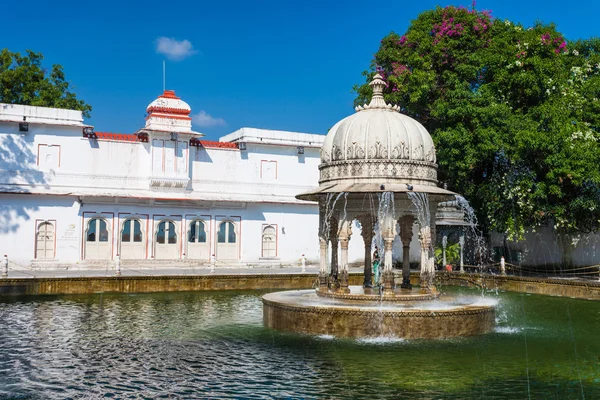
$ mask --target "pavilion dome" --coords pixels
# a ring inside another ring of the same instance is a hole
[[[191,108],[187,103],[176,96],[175,91],[171,90],[166,90],[160,96],[149,104],[146,110],[149,114],[153,114],[180,115],[189,115],[191,112]]]
[[[184,101],[177,97],[173,90],[165,90],[162,95],[150,103],[146,109],[147,113],[145,129],[150,131],[186,133],[198,135],[203,135],[192,131],[191,107]]]
[[[362,183],[379,184],[412,184],[428,186],[437,186],[437,176],[436,153],[432,138],[423,125],[414,119],[399,112],[400,107],[387,104],[382,96],[386,83],[378,73],[369,85],[373,88],[373,95],[370,104],[356,107],[356,113],[341,120],[332,127],[325,138],[321,153],[320,176],[319,184],[358,184]]]

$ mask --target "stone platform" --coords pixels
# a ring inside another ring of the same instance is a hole
[[[319,335],[331,335],[337,337],[395,337],[413,339],[436,339],[475,335],[487,333],[493,330],[495,325],[495,300],[478,297],[462,297],[458,298],[442,296],[434,300],[389,302],[376,300],[328,298],[319,296],[315,290],[301,290],[271,293],[263,296],[263,319],[265,326],[278,330]],[[356,288],[355,292],[361,291]]]
[[[398,288],[386,293],[379,293],[379,289],[366,289],[361,286],[349,286],[348,292],[338,291],[332,291],[325,289],[318,289],[316,292],[319,297],[346,300],[364,301],[387,302],[410,302],[432,300],[439,298],[440,294],[439,292],[422,294],[418,291],[414,290]]]

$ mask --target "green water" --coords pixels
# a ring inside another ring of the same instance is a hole
[[[263,327],[261,295],[267,292],[223,292],[74,296],[16,299],[0,303],[0,399],[129,398],[322,398],[517,399],[600,399],[600,302],[510,293],[484,293],[499,298],[496,332],[478,337],[429,341],[421,340],[403,341],[384,338],[373,340],[345,340],[280,333]],[[454,288],[445,290],[458,294],[479,292],[475,289]]]

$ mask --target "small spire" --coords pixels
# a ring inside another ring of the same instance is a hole
[[[371,100],[368,105],[359,106],[354,109],[358,112],[359,111],[371,109],[386,109],[388,110],[399,111],[400,107],[389,104],[385,102],[383,95],[384,88],[387,86],[381,75],[377,73],[369,84],[372,88],[373,92]]]
[[[382,76],[378,72],[373,78],[373,79],[369,84],[372,88],[373,92],[371,101],[369,105],[380,105],[377,103],[383,102],[383,105],[385,105],[385,102],[383,98],[383,91],[386,86],[386,82],[384,81]]]

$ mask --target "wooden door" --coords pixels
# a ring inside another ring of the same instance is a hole
[[[217,252],[216,257],[220,260],[238,260],[238,235],[236,231],[236,225],[230,221],[225,221],[220,223],[217,233]]]
[[[195,220],[190,223],[188,233],[187,252],[187,256],[189,259],[204,260],[209,260],[210,251],[209,250],[209,243],[207,239],[207,226],[203,220]]]
[[[273,226],[269,225],[263,229],[262,240],[262,258],[275,258],[277,255],[277,239],[276,230]]]
[[[145,245],[143,241],[143,237],[142,226],[139,220],[135,219],[129,219],[124,222],[122,232],[121,230],[120,245],[120,259],[145,259]]]
[[[85,259],[94,260],[101,260],[110,259],[110,233],[109,233],[107,221],[101,218],[93,218],[88,223],[85,240]]]
[[[163,221],[158,224],[155,243],[155,259],[178,259],[179,257],[178,245],[177,244],[178,240],[175,223],[168,221]]]
[[[55,229],[53,224],[48,222],[42,222],[38,227],[36,241],[36,250],[35,259],[53,259],[55,256],[54,252],[55,240]]]

